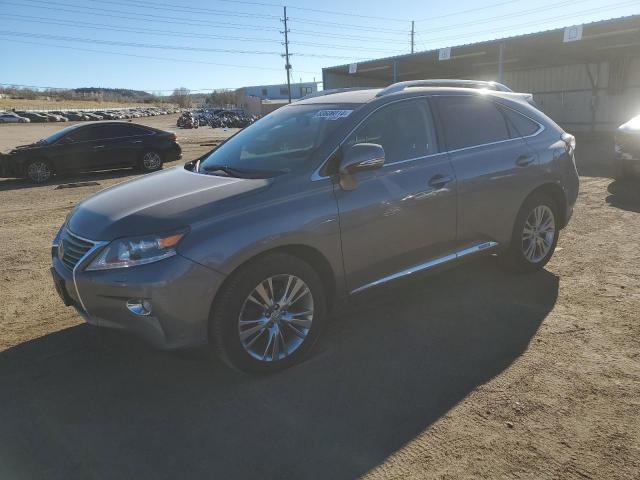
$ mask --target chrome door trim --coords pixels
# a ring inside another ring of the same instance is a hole
[[[421,271],[423,271],[448,262],[473,254],[496,247],[499,243],[492,241],[487,241],[458,251],[420,264],[413,266],[409,268],[381,278],[373,282],[364,285],[350,292],[351,295],[361,292],[372,287],[381,285],[393,280],[405,277]]]

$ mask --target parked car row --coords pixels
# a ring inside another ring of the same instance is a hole
[[[177,122],[177,127],[188,128],[197,128],[201,126],[207,125],[213,128],[245,128],[259,119],[259,117],[254,115],[246,115],[241,111],[237,111],[221,109],[197,109],[183,113]]]
[[[175,113],[179,112],[179,109],[150,107],[150,108],[114,109],[92,111],[72,110],[64,110],[40,112],[32,111],[20,111],[0,112],[0,123],[58,122],[75,121],[119,120],[153,116]]]

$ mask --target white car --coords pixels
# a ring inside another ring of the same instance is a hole
[[[29,123],[30,119],[23,117],[11,112],[6,112],[8,113],[4,113],[0,114],[0,123]]]

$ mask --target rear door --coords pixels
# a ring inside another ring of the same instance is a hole
[[[100,148],[100,165],[104,168],[111,168],[123,166],[130,166],[136,164],[140,156],[146,140],[152,135],[151,131],[140,126],[132,124],[105,124],[101,131]]]
[[[540,172],[537,155],[528,145],[523,136],[516,131],[513,124],[499,105],[489,97],[474,94],[466,95],[434,96],[434,99],[442,125],[447,146],[458,184],[458,245],[462,249],[490,242],[505,243],[509,241],[516,215],[524,199],[536,186]]]
[[[354,291],[407,274],[411,271],[424,268],[428,262],[444,258],[454,250],[456,234],[456,197],[455,178],[447,154],[439,152],[431,112],[426,98],[410,98],[383,106],[368,117],[343,144],[342,149],[358,143],[378,143],[385,149],[385,164],[381,170],[353,174],[359,185],[353,190],[343,190],[336,185],[336,195],[339,211],[344,264],[349,290]]]

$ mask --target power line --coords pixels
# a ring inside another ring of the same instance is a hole
[[[578,16],[585,15],[602,11],[607,11],[614,7],[618,7],[635,5],[640,3],[638,0],[631,1],[623,2],[608,5],[603,7],[598,7],[586,10],[574,11],[568,14],[558,16],[558,14],[551,18],[526,22],[499,29],[490,29],[473,32],[469,32],[464,35],[450,35],[443,37],[434,37],[424,39],[423,47],[428,42],[443,41],[455,39],[471,38],[478,35],[508,31],[523,27],[555,22],[555,21],[565,19],[574,19]]]
[[[90,43],[97,44],[115,46],[161,49],[197,51],[236,54],[252,54],[267,55],[271,54],[278,55],[278,51],[265,51],[249,50],[206,48],[198,47],[150,44],[94,39],[35,33],[0,30],[0,34],[5,35],[12,35],[32,38],[58,40],[60,41]]]
[[[372,19],[387,21],[401,22],[405,23],[409,21],[408,19],[403,19],[384,16],[365,15],[357,13],[339,11],[305,7],[293,6],[287,6],[288,9],[312,12],[317,13],[323,13],[331,15],[344,16],[357,18]],[[269,7],[282,9],[285,5],[284,4],[236,0],[219,0],[217,1],[228,3],[246,5]],[[175,7],[183,9],[202,11],[213,11],[213,10],[200,7],[187,7],[170,3],[160,2],[153,2],[152,7],[162,6]],[[93,1],[100,1],[98,0],[90,0]],[[513,1],[520,1],[518,0],[510,0]]]
[[[100,17],[105,17],[121,19],[139,22],[139,21],[155,23],[166,23],[174,25],[182,25],[192,27],[214,27],[218,29],[238,29],[245,30],[249,29],[254,30],[278,32],[277,27],[269,27],[225,22],[213,23],[195,19],[188,19],[192,21],[185,21],[171,17],[154,15],[154,19],[145,18],[143,14],[139,14],[127,15],[127,12],[120,12],[126,15],[119,15],[112,13],[100,13]],[[64,5],[73,6],[73,5],[35,0],[21,0],[45,5],[23,5],[27,7],[50,10],[57,12],[64,12],[88,15],[93,15],[93,11],[86,12],[63,8],[49,6],[52,4],[64,6]],[[340,35],[343,39],[372,42],[394,44],[398,44],[398,39],[392,39],[387,37],[359,36],[345,34]],[[295,28],[290,30],[299,35],[307,36],[336,38],[336,33],[320,32],[313,30],[300,30]],[[76,6],[76,8],[83,8],[91,10],[89,7],[82,7]],[[101,9],[105,12],[113,12],[113,10],[109,10]]]
[[[122,52],[115,52],[62,45],[58,45],[46,43],[18,40],[11,38],[3,38],[3,42],[9,42],[57,48],[94,53],[123,56],[135,58],[154,60],[174,62],[209,65],[244,69],[255,70],[274,71],[281,72],[280,68],[269,67],[250,65],[243,65],[183,59],[181,58],[159,57],[126,53]],[[319,72],[303,71],[299,70],[299,72],[312,75],[315,75]]]
[[[142,0],[131,1],[125,2],[113,0],[87,0],[91,2],[103,4],[110,4],[126,6],[132,6],[140,8],[151,8],[157,9],[160,5],[162,10],[193,13],[197,13],[201,15],[206,15],[227,16],[245,18],[261,18],[265,19],[278,20],[280,17],[276,15],[260,14],[222,10],[207,9],[195,7],[173,5],[154,2],[150,2]]]
[[[231,40],[253,42],[281,43],[279,39],[268,39],[253,37],[240,37],[224,35],[216,35],[200,33],[191,33],[157,29],[150,29],[139,27],[135,29],[123,26],[103,24],[99,24],[90,22],[83,22],[79,24],[73,21],[43,17],[18,15],[0,13],[0,17],[11,17],[21,21],[74,27],[79,28],[129,32],[133,33],[154,34],[161,35],[165,37],[169,34],[176,36],[195,38],[208,38],[222,40]]]
[[[447,25],[442,27],[429,28],[429,32],[444,31],[455,29],[465,26],[489,23],[497,20],[508,19],[530,14],[542,12],[552,9],[556,9],[563,6],[579,4],[589,0],[564,0],[564,1],[546,5],[518,12],[512,13],[489,17],[482,19]]]
[[[236,54],[277,55],[281,52],[273,51],[240,50],[234,49],[222,49],[184,46],[138,43],[75,37],[64,36],[26,32],[4,31],[0,30],[0,35],[20,36],[29,38],[46,39],[71,42],[91,43],[103,45],[128,47],[176,50],[181,51],[189,51],[210,52]],[[295,56],[334,59],[355,59],[355,57],[301,53]]]
[[[191,25],[191,26],[223,28],[234,28],[269,31],[278,31],[277,27],[267,27],[263,25],[244,24],[229,22],[213,22],[187,18],[178,18],[158,15],[133,13],[133,17],[122,11],[110,9],[102,9],[95,7],[85,7],[71,4],[56,2],[36,0],[19,0],[25,2],[35,3],[40,5],[23,5],[30,7],[43,8],[56,11],[64,11],[72,13],[89,14],[94,14],[100,11],[100,16],[104,16],[118,18],[124,18],[136,21],[160,22],[174,24]],[[65,7],[72,7],[75,9],[54,8],[49,5],[55,5]],[[125,14],[125,16],[114,15],[110,12],[116,12],[121,14]],[[79,9],[88,10],[87,12],[74,10]]]
[[[189,38],[205,38],[219,40],[231,40],[244,42],[267,43],[276,43],[280,44],[282,40],[272,39],[242,37],[223,35],[215,35],[200,33],[191,33],[168,30],[123,27],[123,26],[85,22],[81,24],[72,21],[30,16],[8,14],[0,13],[0,17],[8,17],[29,23],[37,23],[63,26],[84,29],[114,31],[144,34],[157,35],[164,37],[171,36]],[[304,42],[296,42],[297,45],[304,46],[365,51],[372,52],[370,51],[393,53],[398,53],[398,50],[390,50],[378,48],[348,45],[326,44],[302,41]]]
[[[433,16],[417,20],[417,22],[428,21],[464,14],[479,11],[484,11],[490,8],[518,2],[522,0],[507,0],[496,3],[470,9],[462,10],[441,15]]]
[[[291,17],[291,20],[301,23],[313,25],[317,26],[338,27],[342,28],[346,27],[352,29],[363,31],[378,32],[389,33],[406,34],[406,30],[393,29],[374,27],[375,26],[368,27],[360,26],[362,25],[344,23],[325,21],[319,20],[309,19],[297,17]]]

